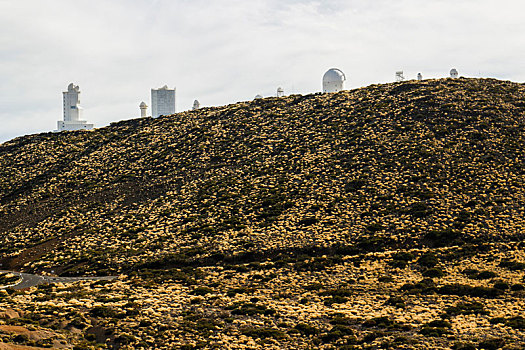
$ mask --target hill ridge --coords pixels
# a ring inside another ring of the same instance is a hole
[[[42,285],[23,291],[10,290],[0,293],[0,321],[67,337],[68,343],[82,349],[105,347],[113,349],[187,349],[210,348],[295,349],[376,349],[380,348],[427,349],[524,348],[525,258],[524,248],[525,208],[525,85],[497,80],[460,78],[376,85],[332,94],[297,95],[244,102],[162,117],[123,121],[89,132],[48,133],[15,139],[0,145],[0,262],[2,269],[61,276],[121,275],[116,281]],[[24,337],[1,336],[0,342],[26,341]],[[0,274],[0,281],[11,282],[14,276]]]
[[[2,157],[0,195],[1,211],[0,230],[5,233],[34,225],[33,230],[54,215],[69,215],[69,219],[89,211],[87,205],[104,207],[109,201],[118,211],[120,207],[132,210],[134,204],[149,206],[171,195],[179,210],[189,203],[197,212],[196,201],[205,198],[219,204],[224,202],[196,188],[195,182],[228,193],[228,180],[248,191],[257,190],[248,196],[259,203],[249,208],[250,213],[221,212],[223,224],[235,216],[245,216],[238,222],[223,225],[226,231],[247,226],[254,232],[275,232],[274,220],[281,221],[281,214],[295,211],[298,217],[290,230],[301,230],[304,225],[315,227],[322,238],[323,226],[314,221],[328,215],[325,208],[319,213],[310,211],[308,201],[320,201],[312,196],[320,185],[324,186],[324,195],[332,201],[362,193],[361,187],[373,181],[384,181],[382,173],[389,173],[406,186],[415,186],[420,193],[406,195],[406,209],[396,208],[393,215],[399,217],[409,212],[408,219],[417,221],[429,214],[432,192],[421,180],[429,179],[441,186],[449,175],[446,165],[467,175],[485,176],[496,168],[504,172],[512,171],[516,181],[521,181],[520,145],[523,135],[523,86],[515,83],[474,79],[444,79],[378,85],[332,94],[316,94],[265,99],[180,113],[172,116],[122,121],[92,132],[49,133],[14,140],[0,146]],[[338,211],[343,215],[354,212],[338,234],[355,235],[376,233],[365,227],[378,223],[366,219],[364,208],[355,209],[361,199]],[[27,149],[20,163],[34,175],[8,173],[15,170],[17,157]],[[305,237],[310,245],[333,245],[333,242]],[[510,208],[515,218],[521,216],[520,199]],[[208,226],[205,222],[219,220],[213,217],[200,219],[202,226],[191,228],[198,231]],[[176,232],[187,230],[182,220],[176,219]],[[416,184],[398,176],[401,169],[409,177],[415,177]],[[86,219],[81,230],[106,230],[99,227],[90,227]],[[302,204],[289,203],[283,197],[300,198]],[[452,224],[434,225],[435,230],[454,228]],[[60,236],[39,233],[39,241]],[[494,235],[494,229],[478,228],[483,234]],[[280,248],[287,247],[287,237],[281,236]],[[184,204],[180,199],[187,193],[191,196]],[[102,221],[105,215],[100,209],[97,220]],[[232,247],[223,247],[218,251],[231,252]],[[378,196],[370,187],[365,194]],[[284,186],[279,196],[274,186]],[[469,163],[479,165],[477,170],[469,168]],[[202,245],[212,247],[215,243],[204,241]],[[500,179],[486,184],[495,187]],[[515,159],[508,158],[504,152],[510,152]],[[422,171],[423,179],[417,179],[417,173]],[[5,251],[13,248],[6,241]],[[463,238],[474,239],[471,234],[465,234]],[[217,181],[225,181],[226,187],[219,185]],[[341,235],[336,242],[345,242]],[[80,213],[67,213],[74,209]]]

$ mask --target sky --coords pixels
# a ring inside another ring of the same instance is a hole
[[[284,0],[45,0],[0,0],[0,106],[0,143],[22,135],[52,131],[62,116],[62,94],[70,82],[80,86],[84,118],[99,128],[111,122],[140,117],[139,103],[144,100],[150,106],[150,89],[166,85],[177,88],[177,111],[189,110],[196,98],[205,106],[218,106],[253,99],[255,95],[273,96],[280,85],[286,94],[297,93],[306,94],[320,91],[323,72],[333,67],[343,70],[347,77],[346,89],[394,81],[396,71],[403,70],[406,78],[414,79],[419,71],[426,78],[447,77],[451,68],[457,68],[462,77],[489,77],[520,82],[525,81],[525,3],[521,0]]]

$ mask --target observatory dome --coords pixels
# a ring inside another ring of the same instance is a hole
[[[193,104],[193,105],[192,109],[195,110],[201,109],[200,108],[200,104],[199,100],[195,100]]]
[[[80,92],[79,87],[80,86],[77,86],[72,83],[71,82],[68,86],[68,91],[71,92]]]
[[[145,102],[140,102],[142,103],[138,106],[141,108],[147,108],[148,107]]]
[[[323,77],[323,92],[336,92],[344,90],[344,84],[346,80],[345,74],[340,70],[336,68],[332,68],[325,73]]]

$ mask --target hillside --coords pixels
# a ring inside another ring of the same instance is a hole
[[[495,80],[462,78],[377,85],[338,93],[263,99],[161,117],[125,121],[91,132],[46,133],[19,138],[0,145],[0,261],[4,269],[71,276],[124,274],[119,282],[46,287],[5,296],[0,302],[42,320],[55,311],[76,318],[80,332],[89,344],[106,342],[115,348],[225,347],[276,348],[346,347],[351,348],[444,348],[464,342],[490,349],[487,341],[511,348],[525,347],[524,291],[525,161],[525,85]]]

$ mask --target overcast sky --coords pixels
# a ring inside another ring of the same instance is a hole
[[[521,0],[317,0],[73,0],[0,0],[0,105],[0,142],[22,135],[54,130],[62,115],[62,93],[71,82],[80,86],[85,119],[99,127],[111,122],[140,116],[138,104],[143,100],[150,106],[150,89],[166,85],[177,88],[177,111],[190,109],[195,98],[204,106],[217,106],[251,99],[257,94],[274,95],[277,87],[282,86],[286,93],[309,93],[320,91],[323,72],[332,67],[341,68],[348,76],[347,88],[355,88],[375,83],[394,81],[395,70],[404,70],[406,78],[414,78],[419,71],[426,78],[447,76],[451,68],[456,67],[462,76],[495,78],[525,82],[525,3]]]

